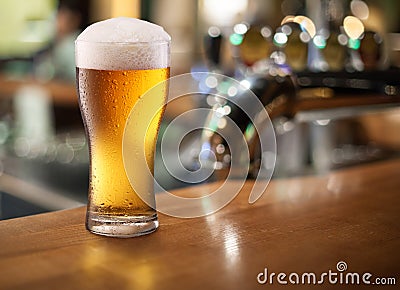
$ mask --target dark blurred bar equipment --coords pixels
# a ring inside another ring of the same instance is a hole
[[[367,14],[368,6],[362,1],[344,1],[329,0],[318,3],[305,1],[305,11],[317,19],[321,27],[316,30],[316,25],[310,18],[300,15],[287,15],[273,34],[268,26],[243,22],[233,26],[231,35],[221,36],[230,41],[235,61],[234,78],[254,92],[265,107],[275,126],[278,150],[278,163],[275,171],[277,175],[305,174],[323,172],[333,168],[386,158],[393,153],[382,149],[363,135],[363,129],[356,117],[378,111],[398,107],[400,100],[400,69],[387,66],[384,38],[377,32],[365,29],[360,19],[350,13],[363,17]],[[262,164],[257,135],[249,136],[251,123],[248,115],[235,105],[227,101],[231,109],[229,116],[236,123],[248,140],[252,163],[250,176],[255,176]],[[224,134],[224,129],[218,129],[206,142],[213,145],[212,151],[218,157],[218,146],[226,145],[219,136]],[[209,57],[219,55],[218,47],[209,45],[213,38],[209,35],[206,39],[208,63],[215,63]],[[235,95],[235,101],[245,103],[250,101],[247,93]],[[220,104],[216,101],[211,104],[215,110],[227,104]],[[221,67],[216,70],[214,66],[210,71],[224,72]],[[209,131],[212,126],[206,123],[205,128]],[[216,49],[210,53],[210,47]]]

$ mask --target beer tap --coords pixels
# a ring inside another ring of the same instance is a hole
[[[208,30],[207,34],[204,37],[204,51],[208,65],[211,71],[219,70],[220,62],[221,47],[222,39],[222,35],[221,31],[218,27],[214,26],[211,26]]]
[[[267,53],[261,54],[260,59],[253,59],[257,54],[253,52],[248,56],[246,52],[257,49],[254,41],[258,32],[261,36],[260,28],[250,27],[242,36],[242,42],[235,47],[240,50],[238,60],[242,73],[237,79],[256,95],[272,120],[282,116],[288,119],[295,119],[301,116],[308,118],[334,117],[342,112],[353,114],[358,111],[400,104],[400,83],[397,78],[398,73],[394,75],[392,71],[379,72],[322,72],[318,73],[303,71],[294,73],[285,60],[285,55],[279,47],[273,45],[268,39],[264,38],[265,44],[257,46],[264,49],[268,47]],[[240,129],[248,144],[251,164],[248,177],[255,177],[261,164],[259,136],[255,130],[249,130],[252,126],[250,119],[257,120],[256,116],[259,112],[255,111],[245,112],[240,109],[240,105],[249,102],[248,98],[249,94],[245,92],[239,93],[235,96],[235,105],[227,100],[222,103],[215,102],[213,106],[222,107],[228,105],[230,109],[227,115]],[[225,156],[230,154],[229,150],[221,137],[224,129],[214,131],[210,134],[203,134],[202,142],[206,142],[216,158],[215,162],[219,162],[223,168],[229,168],[229,159]],[[214,119],[210,115],[204,127],[210,128],[210,120]],[[220,155],[218,148],[222,145],[227,149]],[[215,56],[208,52],[208,57]]]

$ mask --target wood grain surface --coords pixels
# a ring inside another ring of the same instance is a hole
[[[84,225],[85,207],[4,221],[0,221],[0,289],[262,289],[283,289],[294,285],[279,285],[276,279],[263,285],[257,283],[257,275],[267,267],[269,273],[297,273],[314,272],[319,275],[330,270],[339,273],[335,267],[340,260],[348,264],[345,272],[372,273],[371,281],[378,277],[395,277],[397,285],[382,287],[386,289],[398,289],[400,282],[400,158],[346,169],[315,177],[308,177],[273,180],[260,200],[251,205],[246,202],[253,183],[249,180],[237,197],[223,209],[210,216],[191,219],[179,219],[160,214],[160,228],[151,235],[128,239],[108,238],[94,235],[86,231]],[[179,195],[208,191],[214,185],[205,185],[180,190]],[[326,278],[323,284],[314,287],[324,289],[346,288],[346,285],[332,285]],[[309,289],[311,285],[295,285],[296,289]],[[365,285],[351,285],[351,289],[366,289]]]

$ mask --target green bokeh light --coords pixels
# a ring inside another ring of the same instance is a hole
[[[232,44],[236,46],[240,45],[242,43],[243,39],[243,35],[235,33],[231,34],[229,39]]]
[[[354,39],[350,38],[348,42],[348,47],[352,49],[356,50],[360,48],[360,40],[358,39]]]

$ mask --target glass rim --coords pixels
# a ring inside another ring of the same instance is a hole
[[[100,41],[82,40],[76,39],[74,42],[75,44],[80,43],[87,43],[87,44],[91,43],[95,44],[114,45],[130,45],[135,46],[133,45],[142,46],[160,45],[167,44],[171,44],[171,40],[164,40],[144,41]]]

